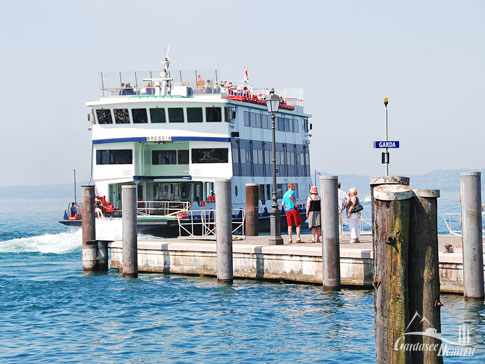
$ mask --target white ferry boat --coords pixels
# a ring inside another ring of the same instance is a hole
[[[217,178],[232,178],[232,200],[235,218],[240,218],[245,206],[245,183],[259,184],[259,214],[262,229],[268,227],[272,200],[272,123],[265,101],[270,89],[257,89],[249,82],[246,69],[244,79],[240,85],[221,80],[217,70],[169,71],[170,60],[165,56],[159,78],[156,72],[100,73],[100,100],[86,103],[91,109],[92,154],[91,181],[94,185],[104,217],[118,217],[121,210],[121,185],[134,184],[137,188],[139,230],[159,235],[170,235],[170,228],[178,225],[181,220],[192,219],[196,211],[209,211],[215,209],[214,183]],[[289,182],[295,183],[297,200],[303,210],[311,183],[309,154],[310,134],[309,114],[303,111],[303,89],[281,89],[274,92],[282,97],[276,119],[277,195],[280,200]],[[73,203],[66,211],[62,223],[68,225],[80,225],[80,209]],[[282,227],[286,226],[283,212]]]

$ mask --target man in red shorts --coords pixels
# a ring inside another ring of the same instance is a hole
[[[298,208],[297,210],[298,204],[295,198],[295,183],[288,183],[288,191],[284,194],[283,199],[282,205],[286,210],[286,214],[288,227],[289,243],[292,244],[292,226],[295,225],[296,227],[297,238],[296,243],[300,243],[301,241],[300,237],[302,220]]]

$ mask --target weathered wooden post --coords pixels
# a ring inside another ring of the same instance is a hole
[[[83,185],[82,190],[82,253],[83,271],[96,271],[97,267],[97,244],[93,241],[96,239],[95,220],[95,187],[92,185]]]
[[[440,315],[440,287],[438,254],[437,199],[440,195],[439,190],[415,190],[411,203],[411,215],[409,253],[409,311],[410,319],[408,332],[424,332],[429,328],[434,328],[439,333],[441,332]],[[411,350],[411,363],[416,364],[443,364],[442,356],[438,356],[441,341],[431,336],[423,335],[413,335],[409,337],[411,344],[416,344],[424,350]]]
[[[123,277],[134,278],[138,278],[137,251],[137,214],[136,210],[137,206],[136,195],[136,186],[132,185],[122,185],[122,225],[123,267]]]
[[[255,183],[247,183],[246,186],[246,235],[251,236],[259,236],[259,207],[258,209],[259,203],[259,186]]]
[[[322,252],[323,274],[323,290],[340,290],[341,283],[340,270],[339,232],[338,205],[338,176],[321,176],[320,180],[322,195],[321,209],[322,227]]]
[[[233,283],[233,262],[232,239],[232,212],[231,183],[231,179],[220,179],[215,182],[216,198],[216,229],[217,251],[217,277],[218,281],[222,282]]]
[[[409,177],[395,176],[374,176],[369,178],[369,181],[371,193],[371,215],[372,221],[374,221],[375,211],[375,201],[373,193],[374,188],[380,185],[404,185],[409,186],[410,181]],[[375,235],[374,227],[372,232],[374,236]]]
[[[375,213],[373,220],[374,283],[375,327],[376,355],[378,364],[384,364],[410,363],[409,350],[393,350],[397,340],[399,345],[407,342],[405,331],[409,318],[408,304],[409,300],[408,283],[408,260],[409,238],[410,210],[412,191],[409,186],[401,185],[383,185],[374,187],[373,194],[375,205]]]
[[[460,174],[461,209],[462,217],[463,255],[464,297],[471,298],[482,299],[484,295],[483,255],[482,236],[481,192],[481,172],[469,172]]]

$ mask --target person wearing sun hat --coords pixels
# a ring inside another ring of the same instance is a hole
[[[361,213],[353,211],[355,207],[359,204],[359,200],[357,196],[357,188],[353,187],[349,189],[349,193],[346,205],[345,206],[347,214],[349,229],[350,229],[351,237],[350,243],[360,243],[360,227],[359,225]]]
[[[308,225],[312,232],[312,238],[311,242],[320,242],[321,220],[321,196],[318,195],[318,189],[315,185],[310,188],[310,194],[308,197],[306,207],[306,216],[308,220]]]

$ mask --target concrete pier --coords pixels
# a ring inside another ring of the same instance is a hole
[[[124,277],[133,278],[138,277],[138,268],[137,259],[138,255],[137,246],[137,228],[136,221],[137,217],[136,208],[136,186],[132,185],[122,185],[122,251],[123,265],[122,272]]]
[[[270,245],[268,241],[269,236],[249,237],[245,239],[233,241],[233,278],[248,278],[318,284],[323,285],[322,247],[320,243],[310,243],[311,235],[302,235],[303,244]],[[188,240],[174,238],[142,241],[138,241],[138,272],[153,272],[210,276],[217,277],[217,253],[215,240]],[[361,244],[348,244],[350,233],[344,232],[340,245],[340,261],[341,285],[371,289],[374,276],[373,265],[372,238],[370,234],[361,235]],[[439,267],[441,292],[456,293],[463,294],[463,266],[461,249],[455,249],[455,253],[445,253],[445,246],[450,244],[452,240],[449,235],[439,235]],[[110,242],[111,254],[110,268],[122,270],[122,241]]]

